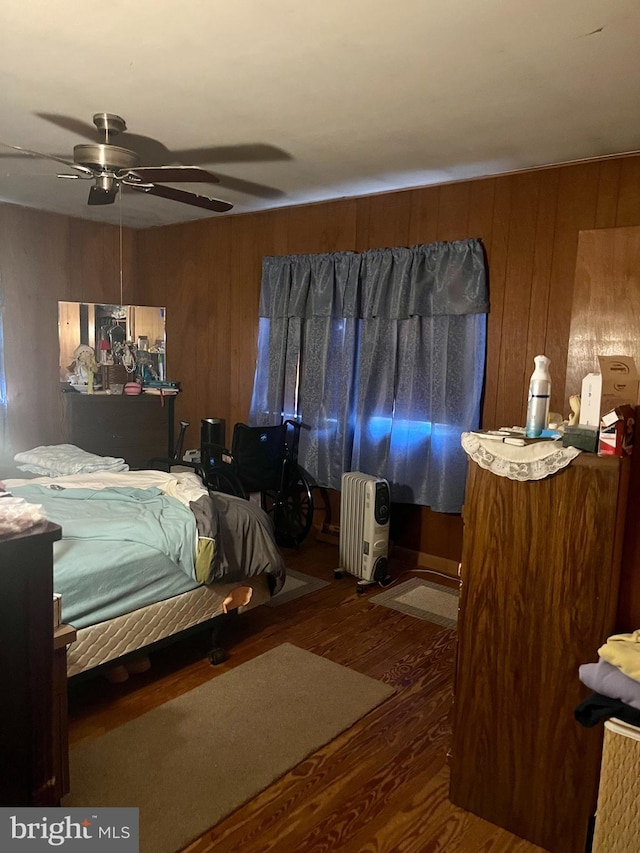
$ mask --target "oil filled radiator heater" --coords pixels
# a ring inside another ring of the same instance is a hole
[[[342,474],[341,487],[339,550],[339,567],[334,574],[339,579],[344,571],[358,578],[358,592],[362,592],[366,585],[388,581],[388,564],[390,501],[389,485],[385,479],[359,472],[346,472]]]

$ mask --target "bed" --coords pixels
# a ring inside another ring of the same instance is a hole
[[[103,470],[96,472],[6,480],[5,484],[14,496],[41,507],[45,516],[62,527],[62,539],[54,545],[54,591],[61,595],[62,621],[77,628],[77,638],[68,651],[68,677],[72,677],[109,664],[234,609],[241,611],[263,603],[282,589],[285,578],[285,565],[275,542],[270,518],[254,503],[217,492],[209,493],[196,473],[188,470],[158,471],[154,470],[128,471]]]

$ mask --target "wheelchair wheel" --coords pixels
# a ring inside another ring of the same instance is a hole
[[[277,544],[283,547],[298,547],[309,534],[313,520],[314,506],[311,485],[302,471],[296,466],[294,472],[281,492],[266,490],[261,493],[262,507],[273,519]]]
[[[221,466],[207,471],[206,480],[207,488],[211,491],[216,491],[236,496],[246,500],[247,496],[241,482],[235,473],[230,470],[224,470]]]

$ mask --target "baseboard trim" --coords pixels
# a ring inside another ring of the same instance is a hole
[[[455,580],[459,580],[459,562],[446,558],[394,545],[393,550],[394,555],[400,557],[404,562],[413,563],[417,568],[430,569],[445,574]]]

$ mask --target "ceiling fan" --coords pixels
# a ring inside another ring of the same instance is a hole
[[[92,205],[106,205],[113,204],[121,187],[217,212],[227,212],[234,206],[228,202],[164,185],[168,183],[219,183],[221,179],[204,169],[195,166],[177,165],[139,165],[140,157],[136,151],[115,144],[110,140],[126,130],[126,123],[122,117],[110,113],[98,113],[93,116],[93,122],[98,132],[99,142],[74,145],[72,161],[55,155],[46,154],[13,145],[6,146],[25,154],[52,160],[71,168],[74,172],[57,174],[59,178],[92,181],[87,204]]]

